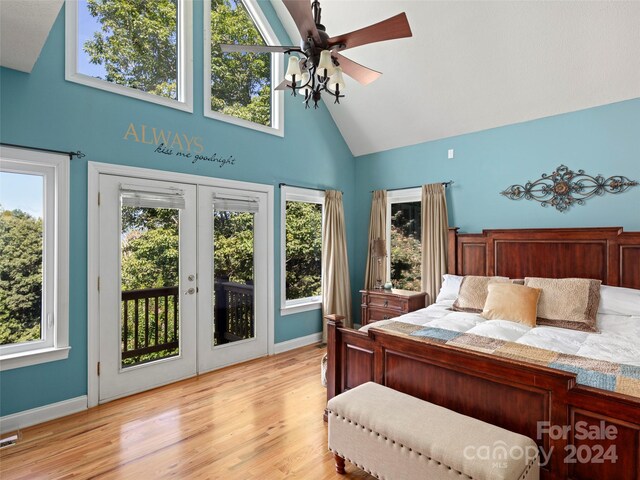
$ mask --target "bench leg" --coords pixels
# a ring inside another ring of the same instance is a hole
[[[345,459],[340,456],[339,455],[334,453],[335,462],[336,466],[336,472],[339,474],[345,474]]]

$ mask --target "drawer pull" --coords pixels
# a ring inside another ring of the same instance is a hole
[[[384,315],[383,318],[385,320],[389,319],[390,317],[388,315]]]
[[[384,307],[388,307],[388,300],[385,300],[384,303]]]

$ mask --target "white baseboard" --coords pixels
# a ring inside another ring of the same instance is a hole
[[[87,395],[74,398],[24,411],[0,417],[0,433],[4,433],[21,429],[51,420],[82,411],[87,409]]]
[[[318,332],[307,336],[301,337],[286,341],[277,343],[275,344],[274,349],[275,354],[282,353],[294,349],[309,345],[320,342],[322,339],[322,333]]]

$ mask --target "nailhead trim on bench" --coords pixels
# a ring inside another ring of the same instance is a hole
[[[429,460],[435,462],[437,465],[446,467],[450,470],[454,471],[460,475],[463,475],[470,480],[473,480],[473,478],[458,470],[437,460],[434,459],[428,455],[422,453],[416,450],[406,447],[402,444],[398,443],[401,448],[406,448],[410,451],[415,451],[419,456],[423,456]],[[333,411],[329,410],[329,414],[332,414],[341,419],[348,421],[349,424],[353,424],[356,426],[360,426],[363,430],[367,430],[371,433],[374,433],[378,436],[383,436],[385,441],[391,441],[393,445],[397,443],[397,442],[363,425],[359,425],[358,423],[347,418]],[[375,474],[371,472],[365,468],[355,463],[351,460],[345,457],[343,457],[351,463],[355,465],[373,475],[377,478],[381,478]],[[342,456],[339,452],[336,452],[330,449],[330,450],[339,455]]]

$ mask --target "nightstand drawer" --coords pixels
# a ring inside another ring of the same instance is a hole
[[[361,319],[363,325],[375,321],[395,318],[424,307],[426,303],[426,293],[409,291],[396,289],[390,290],[361,290],[362,297],[361,312],[362,312]]]
[[[368,305],[372,308],[380,307],[387,309],[395,309],[399,311],[405,311],[407,306],[407,301],[403,299],[394,296],[388,295],[381,295],[369,294],[369,300]]]
[[[380,320],[385,320],[395,318],[403,314],[404,313],[396,310],[382,309],[378,309],[372,307],[368,309],[368,322],[372,322]]]

